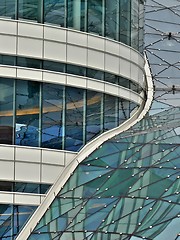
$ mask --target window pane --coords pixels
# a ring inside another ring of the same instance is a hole
[[[108,130],[113,128],[116,127],[117,127],[118,123],[118,117],[117,110],[118,98],[113,96],[109,95],[106,94],[104,98],[104,130]]]
[[[114,83],[114,84],[118,84],[118,77],[115,75],[110,73],[106,73],[104,74],[105,78],[104,80],[107,82]]]
[[[14,66],[15,64],[16,57],[12,56],[4,55],[0,55],[0,64],[6,65],[10,65]]]
[[[88,0],[88,32],[91,32],[96,33],[100,35],[103,35],[104,26],[103,25],[103,11],[104,13],[103,4],[103,0]]]
[[[79,66],[72,65],[68,64],[67,67],[67,73],[68,73],[81,76],[85,76],[86,72],[86,68]]]
[[[9,18],[15,19],[15,7],[16,1],[8,0],[1,0],[0,3],[0,16],[5,16]]]
[[[44,22],[47,23],[45,22],[56,24],[61,26],[64,27],[65,25],[64,20],[65,22],[65,4],[64,0],[44,0]]]
[[[84,90],[80,89],[72,88],[68,87],[66,90],[66,115],[65,113],[66,119],[66,138],[65,149],[68,150],[77,151],[83,144],[83,124],[84,114],[83,110],[84,104]]]
[[[40,9],[40,0],[19,0],[19,18],[27,19],[32,20],[37,22],[39,17],[38,14],[38,4],[39,6],[39,11]]]
[[[124,121],[130,117],[130,112],[129,108],[130,110],[130,105],[129,101],[127,101],[123,99],[119,99],[119,124],[120,124]]]
[[[48,61],[45,60],[43,63],[43,69],[46,70],[61,72],[65,72],[65,65],[64,63],[60,63],[56,62]]]
[[[126,44],[130,45],[131,41],[130,42],[131,30],[131,13],[130,11],[131,1],[127,0],[121,0],[120,3],[120,34],[120,41]]]
[[[16,144],[19,145],[35,146],[39,146],[39,111],[40,113],[39,104],[39,93],[40,87],[39,83],[30,81],[23,81],[17,80],[16,89]]]
[[[52,148],[57,149],[62,149],[62,138],[64,134],[64,131],[62,123],[63,121],[63,87],[58,85],[50,84],[44,84],[43,87],[43,98],[42,105],[43,109],[42,112],[42,147]]]
[[[11,193],[12,189],[12,185],[13,186],[12,182],[7,182],[9,181],[5,182],[7,181],[3,182],[5,181],[0,181],[0,191],[10,191]]]
[[[103,94],[92,91],[87,91],[87,107],[86,112],[87,116],[86,117],[86,121],[87,141],[93,138],[97,135],[102,131],[102,95]]]
[[[98,70],[92,69],[87,69],[87,77],[96,79],[103,80],[104,78],[104,72]]]
[[[8,144],[12,144],[13,142],[13,89],[14,81],[10,79],[6,79],[0,78],[0,143]]]
[[[106,0],[106,17],[105,21],[106,32],[106,36],[111,38],[114,39],[119,40],[119,0],[110,0],[112,1]]]
[[[17,57],[17,65],[20,66],[30,68],[35,68],[40,69],[41,67],[41,60],[28,58],[21,57]]]
[[[136,49],[138,49],[139,45],[139,0],[132,0],[131,7],[131,46]]]

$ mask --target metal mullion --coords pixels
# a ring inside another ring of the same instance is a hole
[[[63,132],[62,137],[62,148],[64,151],[65,147],[65,141],[66,129],[65,125],[66,127],[66,116],[65,118],[66,112],[66,88],[64,85],[63,92],[63,102],[62,117],[62,134]]]
[[[87,144],[86,143],[86,121],[87,117],[86,119],[87,113],[87,90],[84,90],[83,95],[83,145]]]
[[[40,86],[39,88],[40,92],[39,97],[39,130],[38,128],[39,136],[39,141],[38,146],[41,147],[42,143],[42,126],[43,110],[43,86],[40,82]]]

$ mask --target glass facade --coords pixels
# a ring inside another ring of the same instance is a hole
[[[0,207],[0,239],[3,240],[13,240],[22,228],[25,223],[30,215],[34,212],[37,207],[35,206],[31,206],[15,205],[1,204]]]
[[[56,149],[63,149],[73,151],[77,151],[89,141],[101,133],[119,125],[122,122],[130,117],[130,112],[139,106],[126,100],[93,91],[46,83],[42,83],[34,81],[17,80],[5,78],[0,78],[0,143],[9,144],[14,144],[24,146],[42,147]]]
[[[179,71],[179,22],[180,18],[178,14],[179,8],[178,1],[162,0],[156,1],[146,0],[146,52],[150,63],[156,91],[150,111],[140,122],[126,131],[105,142],[81,162],[71,175],[67,182],[59,192],[47,210],[30,235],[28,240],[60,239],[65,240],[69,239],[106,240],[163,240],[167,239],[174,240],[180,240],[179,227],[180,223],[179,206],[180,201],[179,194],[180,190],[179,179],[180,136]],[[137,39],[136,24],[137,20],[135,16],[137,1],[133,1],[133,8],[134,14],[131,28],[134,34],[134,45]],[[114,114],[108,115],[109,110],[103,119],[103,124],[111,123],[110,117],[117,118]],[[111,97],[107,96],[102,99],[107,108]],[[102,106],[102,100],[97,107],[101,112]],[[113,102],[112,109],[116,109],[116,101]],[[126,110],[121,112],[126,117]],[[100,123],[101,118],[96,117]],[[173,32],[168,31],[173,28]],[[121,1],[122,4],[127,1]]]
[[[143,40],[142,32],[143,24],[142,9],[144,4],[144,0],[87,0],[18,0],[14,1],[8,0],[2,0],[0,3],[0,16],[15,19],[25,20],[43,23],[48,23],[59,26],[71,28],[82,31],[96,34],[102,36],[108,37],[115,40],[120,41],[137,49],[142,51],[142,38]]]
[[[0,181],[0,191],[15,192],[28,193],[41,194],[45,194],[50,187],[52,185],[46,184],[31,183],[21,182],[16,182],[4,181]]]

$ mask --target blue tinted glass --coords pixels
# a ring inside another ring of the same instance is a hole
[[[59,25],[63,27],[65,26],[65,0],[44,0],[44,22],[51,23]]]
[[[0,64],[9,65],[15,66],[13,65],[15,65],[16,57],[12,56],[4,55],[0,55]]]
[[[67,66],[66,70],[67,68],[66,72],[72,74],[78,75],[81,76],[85,76],[86,72],[86,69],[84,67],[78,66],[67,64]]]
[[[103,21],[104,11],[103,0],[88,0],[88,32],[91,32],[96,33],[100,35],[103,35],[104,30],[104,26]]]
[[[0,78],[0,143],[11,144],[13,143],[13,100],[13,95],[14,81],[11,79],[6,79]]]
[[[84,90],[75,88],[71,88],[69,87],[67,88],[66,89],[66,115],[65,113],[66,118],[65,123],[66,121],[66,136],[65,149],[69,150],[73,150],[75,151],[79,149],[83,144],[83,135],[84,109]]]
[[[16,1],[6,0],[1,0],[0,3],[0,16],[4,16],[10,18],[15,19],[15,7]]]
[[[17,57],[17,65],[19,66],[31,68],[35,68],[40,69],[42,64],[42,61],[37,59],[26,58],[22,57]]]
[[[68,0],[67,10],[68,16],[68,24],[67,22],[68,27],[71,27],[75,29],[84,31],[85,30],[86,12],[86,4],[85,0]]]
[[[65,72],[65,65],[64,63],[60,63],[51,61],[44,60],[43,63],[43,69],[53,71],[61,72]]]
[[[104,97],[104,130],[108,130],[113,128],[116,127],[117,127],[118,123],[118,98],[113,96],[107,95],[107,93]]]
[[[87,141],[93,138],[99,134],[102,130],[102,95],[103,94],[92,91],[87,91],[87,97],[86,116],[86,123],[87,139],[86,139]]]
[[[121,15],[120,22],[120,41],[126,44],[130,45],[131,43],[131,38],[130,40],[131,32],[131,13],[130,9],[131,5],[131,1],[123,0],[121,0],[120,3],[120,17]]]
[[[39,13],[40,15],[40,11],[41,5],[40,7],[41,2],[38,0],[19,0],[18,6],[19,6],[18,16],[19,18],[32,20],[37,22],[40,18]]]
[[[18,145],[39,146],[39,115],[40,111],[39,106],[39,98],[40,84],[37,82],[27,81],[23,81],[17,80],[16,83],[16,144]]]
[[[119,40],[119,23],[120,19],[119,12],[119,0],[110,0],[112,1],[107,0],[105,1],[106,7],[106,13],[105,18],[106,16],[105,23],[105,35],[113,39]]]
[[[63,100],[64,98],[63,93],[64,95],[63,87],[59,85],[49,84],[44,84],[43,86],[43,90],[42,109],[43,107],[42,114],[42,147],[52,148],[57,149],[62,149],[62,142],[64,134],[63,117]]]
[[[100,71],[101,70],[89,69],[88,67],[87,72],[87,77],[96,79],[103,80],[104,78],[104,72]]]

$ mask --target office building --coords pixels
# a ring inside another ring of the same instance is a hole
[[[0,156],[0,240],[51,239],[72,240],[80,239],[95,240],[131,240],[146,239],[161,240],[168,236],[169,240],[176,240],[180,237],[177,232],[178,226],[179,187],[178,162],[180,153],[179,146],[179,111],[178,98],[179,94],[178,81],[179,65],[178,58],[179,34],[178,30],[179,8],[178,1],[164,1],[120,0],[19,0],[15,1],[5,0],[0,3]],[[143,55],[144,4],[146,5],[145,14],[145,37],[146,55]]]

